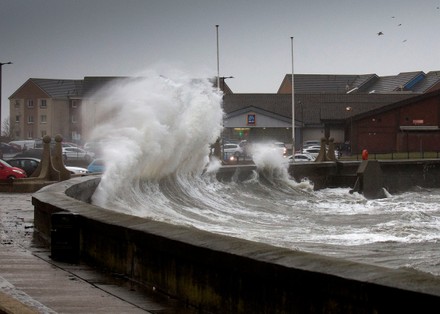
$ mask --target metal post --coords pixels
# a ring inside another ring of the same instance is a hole
[[[349,134],[350,150],[350,154],[353,154],[352,148],[353,146],[353,129],[352,124],[353,126],[352,119],[353,115],[352,112],[353,108],[351,106],[347,106],[346,109],[346,110],[350,115],[350,119],[349,124],[350,122],[349,129]]]
[[[219,30],[218,32],[219,25],[216,25],[216,29],[217,47],[217,89],[219,92],[220,88],[220,77],[219,60]]]
[[[220,92],[220,73],[219,50],[219,25],[216,25],[216,31],[217,51],[217,91]],[[224,159],[224,131],[222,128],[221,137],[221,160],[223,163]],[[224,129],[224,118],[222,118],[222,125]],[[223,107],[223,102],[222,105]]]
[[[1,102],[2,98],[2,67],[3,65],[12,64],[12,62],[9,62],[5,63],[0,63],[0,137],[2,134],[2,128],[1,123],[2,125],[2,114],[1,116],[2,104]]]
[[[292,96],[292,153],[294,156],[295,152],[295,103],[294,80],[294,58],[293,41],[293,37],[291,37],[291,47],[292,67],[291,82]]]

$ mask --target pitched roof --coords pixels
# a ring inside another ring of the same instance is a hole
[[[390,93],[396,91],[402,91],[420,93],[428,92],[433,86],[440,83],[440,72],[436,71],[426,74],[421,71],[415,71],[413,72],[403,72],[393,76],[379,76],[375,74],[356,74],[352,75],[342,74],[294,74],[294,85],[295,93],[386,93]],[[287,73],[277,93],[291,93],[291,82],[292,75]]]
[[[128,78],[126,77],[114,77],[98,76],[94,76],[92,77],[84,77],[84,81],[83,79],[84,84],[83,95],[87,96],[95,92],[103,87],[108,84],[114,82],[118,80],[123,80]]]
[[[404,93],[380,94],[344,94],[295,94],[295,120],[306,125],[320,125],[322,120],[344,120],[352,115],[356,115],[380,108],[386,105],[394,103],[414,96],[414,94]],[[224,96],[223,109],[228,116],[232,116],[238,111],[247,108],[252,112],[252,108],[258,108],[267,112],[271,112],[282,117],[292,118],[292,98],[290,94],[232,94]],[[346,107],[351,107],[351,112],[347,111]]]
[[[419,81],[424,79],[425,74],[420,71],[417,72],[411,72],[401,73],[395,76],[387,76],[381,77],[373,84],[369,86],[367,90],[363,90],[366,92],[384,92],[412,90],[410,89]]]
[[[355,75],[327,74],[294,74],[294,85],[295,93],[344,93],[356,87],[361,86],[368,81],[377,77],[375,74]],[[287,81],[290,85],[292,76],[288,74],[283,82]]]
[[[59,98],[78,97],[82,96],[83,80],[53,79],[46,79],[32,78],[28,80],[33,82],[52,98]]]
[[[435,85],[440,83],[440,71],[430,71],[432,72],[428,72],[425,76],[424,79],[414,85],[413,90],[416,92],[423,92],[423,93],[428,91],[435,86]]]
[[[403,106],[412,104],[431,98],[438,98],[440,95],[440,90],[435,90],[428,93],[418,94],[418,95],[395,102],[390,103],[384,106],[382,106],[373,111],[355,112],[353,116],[353,120],[357,120],[361,119],[386,112]]]

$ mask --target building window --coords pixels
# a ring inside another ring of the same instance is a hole
[[[47,108],[47,101],[44,99],[43,98],[40,102],[40,108],[43,109]]]
[[[28,118],[28,124],[33,124],[34,123],[34,119],[32,115],[29,115]]]
[[[71,116],[71,121],[73,124],[77,123],[76,116],[74,115]]]
[[[72,100],[71,105],[72,108],[77,108],[77,100]]]
[[[47,135],[47,131],[43,130],[41,132],[41,137],[43,137]]]
[[[34,108],[33,100],[27,100],[27,107],[30,108]]]
[[[77,131],[73,131],[71,134],[72,138],[72,140],[79,141],[81,140],[81,134],[77,133]]]
[[[18,123],[20,122],[20,117],[21,116],[17,115],[15,117],[15,122]]]
[[[15,137],[18,138],[20,137],[20,131],[16,131],[15,133]]]
[[[32,139],[33,137],[33,130],[28,130],[28,139]]]
[[[40,122],[43,124],[47,123],[47,120],[46,115],[41,115],[40,118]]]
[[[15,103],[15,108],[18,109],[20,108],[20,104],[19,100],[16,100]]]

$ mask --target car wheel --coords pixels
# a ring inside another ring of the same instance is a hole
[[[9,182],[13,182],[16,178],[15,176],[11,175],[7,177],[7,181]]]

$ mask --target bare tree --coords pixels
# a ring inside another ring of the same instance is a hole
[[[12,138],[12,130],[11,125],[9,117],[7,117],[2,121],[2,125],[1,136],[2,138],[11,140]]]

